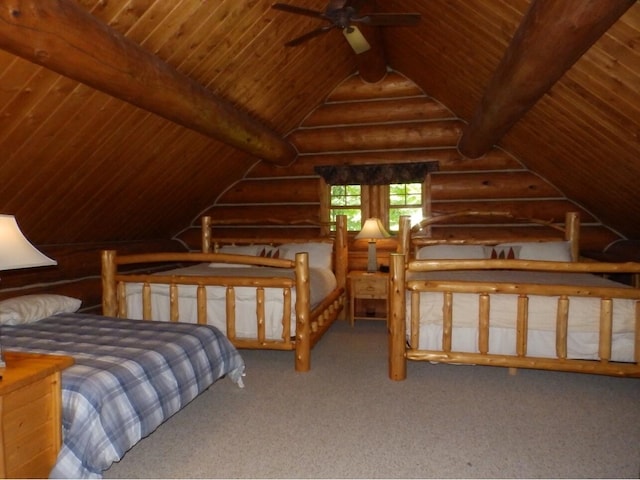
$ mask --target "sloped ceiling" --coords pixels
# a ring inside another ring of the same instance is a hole
[[[0,49],[0,210],[17,216],[23,229],[36,244],[49,244],[167,238],[183,228],[259,158],[125,102]],[[337,29],[296,48],[283,48],[285,42],[318,26],[316,19],[271,10],[271,0],[77,0],[79,6],[277,135],[286,135],[343,80],[357,69],[356,58]],[[640,7],[636,2],[498,143],[532,170],[544,176],[611,227],[630,238],[640,238],[640,209],[636,184],[640,174],[640,88]],[[470,121],[487,85],[530,3],[526,0],[378,0],[379,11],[420,12],[423,19],[417,27],[390,27],[381,29],[388,66],[406,76],[464,120]],[[287,3],[319,10],[325,8],[325,0],[291,0]],[[37,52],[44,57],[56,54],[43,44]],[[53,34],[66,25],[50,25]],[[0,48],[7,42],[0,36]]]

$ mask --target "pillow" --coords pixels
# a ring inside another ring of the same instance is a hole
[[[443,245],[433,245],[421,247],[416,254],[416,259],[486,259],[484,247],[480,245]]]
[[[331,243],[315,242],[310,242],[306,243],[292,243],[280,245],[278,249],[280,258],[294,260],[297,253],[306,252],[309,254],[309,264],[310,268],[318,268],[331,269],[332,265],[332,260],[333,246]]]
[[[530,242],[501,244],[496,247],[508,247],[519,248],[516,258],[524,260],[553,261],[566,262],[572,262],[571,251],[571,246],[569,241],[553,241],[551,242]]]
[[[22,296],[0,301],[0,324],[13,325],[36,322],[42,319],[58,313],[71,313],[77,311],[81,305],[81,300],[74,298],[61,295],[51,294],[35,294]]]

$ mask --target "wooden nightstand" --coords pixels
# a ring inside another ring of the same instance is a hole
[[[349,319],[352,327],[357,319],[375,319],[387,321],[388,317],[388,274],[379,272],[370,273],[365,271],[351,271],[349,274],[349,291],[350,315]]]
[[[5,352],[6,367],[2,371],[2,380],[0,380],[0,478],[47,478],[55,463],[62,442],[61,411],[61,370],[73,364],[73,358],[64,356],[11,352]]]

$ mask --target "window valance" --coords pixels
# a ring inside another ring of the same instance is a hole
[[[424,162],[381,164],[341,165],[315,166],[315,172],[321,176],[329,185],[352,185],[356,184],[371,185],[384,185],[400,183],[415,183],[424,181],[426,175],[430,172],[437,171],[439,166],[437,161]]]

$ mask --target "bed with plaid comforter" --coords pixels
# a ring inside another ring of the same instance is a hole
[[[239,354],[224,335],[213,326],[141,321],[74,313],[55,315],[31,324],[1,327],[3,349],[67,355],[75,358],[75,364],[62,372],[63,444],[51,476],[57,478],[100,478],[113,462],[119,461],[129,449],[221,377],[226,376],[241,386],[244,364]]]

